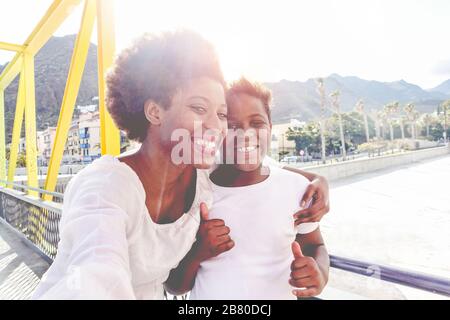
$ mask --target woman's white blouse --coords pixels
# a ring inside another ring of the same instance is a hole
[[[163,299],[163,284],[169,276],[170,270],[176,267],[194,243],[200,220],[199,206],[202,201],[210,207],[212,203],[211,185],[206,171],[197,170],[196,194],[191,209],[176,221],[169,224],[157,224],[152,221],[145,204],[145,191],[137,175],[129,166],[112,156],[103,156],[79,172],[70,182],[66,190],[60,225],[60,240],[56,259],[44,276],[33,295],[33,299]]]

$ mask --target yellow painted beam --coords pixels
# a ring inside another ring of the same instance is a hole
[[[5,128],[4,107],[4,91],[1,87],[0,90],[0,180],[6,181],[6,156],[5,135]],[[0,182],[0,186],[5,186],[5,184]]]
[[[55,0],[37,25],[25,41],[23,45],[25,47],[25,51],[34,55],[39,51],[39,50],[48,40],[58,28],[71,13],[76,6],[82,1],[80,0]],[[17,67],[22,63],[18,61],[22,53],[18,52],[2,73],[0,76],[0,87],[6,88],[21,70]]]
[[[75,8],[82,0],[54,0],[45,14],[41,19],[37,25],[33,30],[24,43],[27,52],[35,55],[40,49],[50,38],[53,34],[65,20],[72,12]]]
[[[75,44],[65,89],[57,126],[56,134],[51,156],[45,185],[45,189],[49,191],[54,191],[57,182],[58,174],[73,114],[73,112],[81,81],[87,56],[96,14],[96,4],[95,0],[86,0],[79,32]],[[45,195],[44,200],[52,200],[52,195]]]
[[[22,128],[22,124],[24,115],[25,103],[25,78],[23,68],[21,65],[22,72],[20,75],[19,84],[16,103],[15,116],[14,120],[10,153],[8,169],[8,182],[14,182],[15,171],[17,164],[18,151],[20,136]],[[8,185],[7,187],[12,187],[12,185]]]
[[[15,57],[11,60],[3,71],[0,76],[0,88],[5,88],[9,86],[10,84],[22,70],[23,57],[22,53],[20,53],[15,55]]]
[[[25,137],[26,157],[27,177],[28,185],[29,187],[38,188],[37,165],[37,156],[36,133],[36,116],[35,93],[34,59],[34,56],[28,53],[24,53],[24,75],[25,81],[24,85],[25,91]],[[29,190],[27,194],[38,197],[39,196],[37,192]]]
[[[115,47],[114,19],[113,14],[113,2],[105,0],[97,0],[97,27],[98,45],[97,49],[98,55],[98,72],[99,108],[101,128],[101,154],[120,155],[120,131],[115,125],[105,105],[106,80],[105,82],[106,71],[112,66],[113,62]]]
[[[22,52],[25,48],[25,46],[21,45],[4,42],[1,42],[0,40],[0,49],[3,50],[19,52]]]

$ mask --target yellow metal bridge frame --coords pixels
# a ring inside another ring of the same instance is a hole
[[[37,152],[36,139],[36,120],[34,70],[34,57],[73,10],[77,6],[84,1],[84,9],[72,56],[58,121],[55,140],[53,145],[44,189],[48,191],[54,191],[62,158],[85,65],[94,25],[97,20],[98,60],[98,80],[100,123],[101,129],[101,154],[119,155],[120,151],[120,132],[114,124],[105,106],[105,72],[112,65],[115,47],[114,26],[112,0],[54,0],[43,17],[22,45],[0,42],[0,50],[7,50],[16,52],[14,57],[0,75],[0,180],[7,181],[6,186],[12,188],[16,167],[19,143],[23,120],[25,115],[25,141],[27,181],[29,187],[38,188]],[[7,169],[5,137],[4,91],[18,75],[19,83],[12,135],[10,155]],[[28,195],[38,197],[37,191],[29,190]],[[46,193],[43,200],[52,200],[52,196]]]

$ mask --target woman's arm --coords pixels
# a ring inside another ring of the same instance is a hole
[[[291,278],[288,283],[297,288],[306,288],[304,289],[294,289],[292,293],[298,297],[310,297],[320,294],[328,281],[329,267],[329,258],[319,227],[314,231],[307,234],[298,234],[296,240],[292,245],[294,260],[291,265]]]
[[[192,289],[194,284],[197,273],[200,266],[201,262],[218,255],[233,248],[234,244],[229,235],[230,229],[226,226],[224,221],[220,219],[213,219],[209,220],[208,208],[204,202],[200,206],[201,221],[197,235],[197,239],[192,248],[176,268],[171,271],[168,279],[165,284],[166,290],[171,294],[176,295],[180,295],[184,294]]]
[[[328,213],[330,208],[329,203],[329,187],[327,179],[322,176],[295,168],[285,166],[283,169],[302,175],[310,181],[310,183],[305,192],[302,198],[300,205],[302,209],[294,214],[295,221],[295,225],[307,222],[319,222],[325,214]],[[311,207],[305,208],[305,207],[311,200],[313,201]]]
[[[66,191],[64,208],[60,226],[61,233],[60,250],[54,263],[49,269],[33,295],[33,299],[135,299],[132,285],[128,249],[127,228],[130,232],[131,221],[126,209],[126,201],[135,201],[130,192],[131,188],[127,188],[123,181],[118,184],[112,184],[107,181],[80,181],[79,176],[76,185],[71,184]]]

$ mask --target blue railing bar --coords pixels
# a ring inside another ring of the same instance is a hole
[[[447,296],[450,296],[450,279],[430,275],[417,272],[403,270],[396,268],[384,266],[376,263],[372,263],[331,255],[330,256],[330,265],[335,268],[370,277],[377,278],[381,280],[398,284],[430,292]]]

